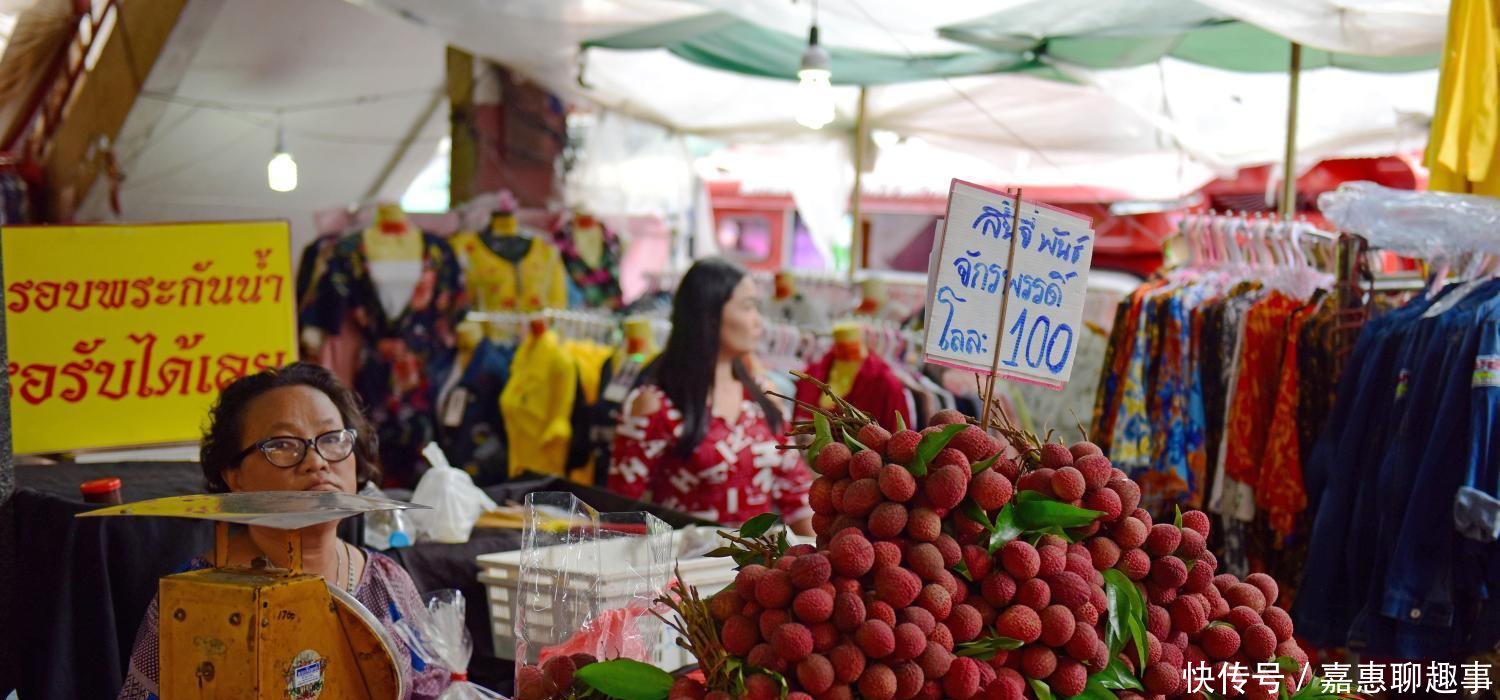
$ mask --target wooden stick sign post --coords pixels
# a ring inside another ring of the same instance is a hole
[[[1060,389],[1070,378],[1081,325],[1087,278],[1095,240],[1090,219],[1061,209],[1022,199],[1020,191],[1005,193],[954,179],[936,252],[931,261],[925,352],[927,362],[988,375],[982,425],[988,425],[995,378],[1001,376]]]

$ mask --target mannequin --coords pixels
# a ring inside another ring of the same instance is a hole
[[[596,218],[582,209],[575,211],[573,221],[572,238],[581,260],[591,268],[598,268],[604,263],[605,243],[605,235],[604,228]]]
[[[489,227],[479,234],[488,248],[504,259],[514,264],[523,259],[530,250],[535,238],[531,234],[520,229],[514,212],[495,212],[491,217]]]
[[[376,205],[375,219],[357,235],[364,254],[366,267],[387,318],[393,318],[399,315],[409,302],[421,276],[424,251],[421,231],[411,224],[398,204],[390,202],[382,202]],[[316,327],[305,326],[301,334],[303,345],[310,355],[315,356],[321,352],[325,339],[323,332]]]
[[[772,320],[793,325],[805,330],[821,332],[829,326],[829,320],[825,311],[821,305],[814,303],[798,291],[795,278],[790,272],[778,271],[774,278],[774,296],[767,304],[768,315]]]
[[[850,321],[837,323],[833,330],[834,346],[832,352],[833,358],[829,372],[828,383],[839,397],[846,397],[853,387],[854,381],[868,354],[863,340],[864,330],[860,324]],[[824,408],[832,408],[834,404],[833,398],[825,395],[822,400]]]
[[[778,302],[790,300],[795,296],[797,291],[795,281],[791,274],[783,270],[776,273],[774,277],[774,295],[773,299]]]
[[[649,362],[659,351],[655,339],[650,319],[642,316],[634,316],[626,319],[622,325],[625,343],[624,353],[643,362]]]
[[[603,222],[584,209],[575,209],[573,216],[555,232],[553,240],[561,255],[562,261],[573,284],[577,289],[585,306],[591,308],[619,309],[623,304],[619,281],[621,254],[619,238],[605,227]]]
[[[885,287],[882,280],[875,278],[866,278],[860,282],[861,298],[859,305],[854,312],[856,315],[867,316],[878,316],[884,309],[887,299]]]
[[[534,311],[546,308],[566,308],[566,274],[556,248],[520,227],[515,212],[509,209],[502,209],[492,214],[487,226],[480,232],[461,232],[453,236],[452,244],[468,274],[468,291],[475,308],[482,311]]]
[[[623,344],[616,352],[611,362],[611,377],[602,395],[603,402],[617,405],[624,401],[629,392],[636,387],[642,370],[661,350],[656,344],[650,318],[642,316],[631,316],[622,322]]]

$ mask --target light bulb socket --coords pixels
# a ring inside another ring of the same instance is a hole
[[[802,74],[811,71],[819,71],[825,77],[831,74],[830,65],[830,57],[826,50],[816,44],[810,44],[802,55],[799,70],[799,77],[807,77]]]

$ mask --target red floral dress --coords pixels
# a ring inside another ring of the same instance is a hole
[[[682,428],[682,415],[658,387],[644,384],[622,404],[632,406],[639,392],[652,392],[659,402],[659,409],[648,415],[623,417],[616,432],[608,484],[610,490],[633,499],[644,500],[720,523],[736,525],[765,512],[778,511],[783,522],[792,523],[812,516],[807,496],[813,475],[796,450],[777,449],[787,440],[772,429],[760,404],[746,395],[737,420],[732,424],[718,416],[712,416],[704,439],[687,459],[674,451]]]

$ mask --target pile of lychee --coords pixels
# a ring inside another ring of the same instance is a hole
[[[563,700],[587,693],[588,689],[574,679],[577,670],[597,662],[596,656],[586,653],[574,653],[569,655],[558,654],[538,665],[532,664],[518,665],[515,683],[517,700]]]
[[[1186,697],[1185,665],[1193,663],[1222,667],[1236,661],[1251,672],[1281,657],[1287,683],[1308,659],[1292,639],[1292,620],[1276,603],[1277,583],[1262,573],[1244,580],[1215,572],[1216,558],[1206,547],[1210,520],[1200,511],[1180,513],[1180,522],[1156,522],[1140,507],[1141,489],[1089,442],[1013,448],[951,410],[937,413],[926,430],[890,433],[873,423],[808,455],[818,476],[810,490],[817,544],[792,546],[777,560],[741,566],[733,585],[708,600],[723,648],[746,664],[743,698],[762,700],[848,700],[1067,698],[1103,688],[1121,698]],[[1020,528],[996,535],[996,519],[1012,524],[1017,509],[1040,501],[1086,509],[1083,525]],[[1144,640],[1131,636],[1123,618],[1112,629],[1105,573],[1109,570],[1120,586],[1135,585],[1144,609],[1136,618]],[[669,697],[718,700],[735,694],[680,678]],[[1252,683],[1244,691],[1252,697],[1275,697]]]

